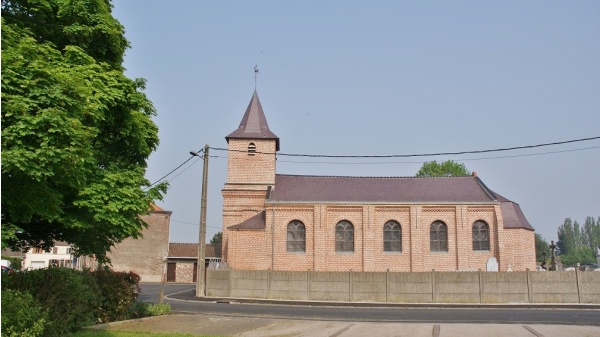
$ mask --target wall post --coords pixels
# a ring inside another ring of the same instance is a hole
[[[526,275],[528,294],[528,302],[531,303],[532,303],[532,290],[530,274],[530,270],[528,267],[526,270]]]
[[[307,270],[307,300],[310,301],[311,299],[311,269]]]
[[[232,297],[232,292],[233,294],[232,287],[232,269],[228,269],[228,276],[229,286],[229,291],[228,289],[229,294],[228,297]]]
[[[353,302],[353,289],[354,281],[353,272],[351,269],[349,272],[349,302]]]
[[[478,270],[479,284],[479,295],[480,303],[483,303],[484,288],[482,271],[481,268]]]
[[[579,269],[580,268],[576,268],[575,271],[576,278],[576,282],[578,297],[578,302],[581,303],[582,303],[581,284],[581,277]]]
[[[389,279],[389,269],[387,269],[386,272],[386,298],[385,296],[386,302],[389,302],[389,284],[390,286]]]
[[[267,291],[267,298],[270,299],[271,297],[271,269],[268,269],[267,272]]]
[[[436,289],[435,282],[436,284],[435,275],[435,269],[432,269],[431,273],[431,277],[432,297],[432,303],[437,303],[437,298]]]

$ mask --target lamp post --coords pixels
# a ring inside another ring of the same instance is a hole
[[[208,159],[209,157],[209,145],[205,144],[203,156],[201,156],[197,153],[193,151],[189,152],[194,156],[203,157],[203,173],[200,218],[199,240],[197,274],[196,297],[205,297],[205,251],[206,229],[206,214],[207,192]]]

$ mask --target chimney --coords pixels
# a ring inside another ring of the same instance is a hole
[[[477,172],[473,171],[472,174],[473,177],[478,177]]]

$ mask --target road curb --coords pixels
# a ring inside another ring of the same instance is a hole
[[[206,297],[196,297],[185,292],[167,295],[164,299],[180,300],[184,301],[209,302],[227,304],[260,304],[281,305],[304,306],[319,306],[324,307],[328,306],[337,307],[377,307],[410,308],[432,309],[439,308],[447,309],[451,308],[472,309],[543,309],[547,310],[556,309],[591,310],[600,310],[600,304],[572,303],[467,303],[400,303],[378,302],[352,302],[306,301],[301,301],[266,299],[242,298]]]

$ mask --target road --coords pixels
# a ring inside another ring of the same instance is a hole
[[[194,297],[195,285],[163,284],[141,284],[142,291],[139,297],[140,301],[158,303],[160,291],[163,288],[165,296],[164,302],[170,304],[174,312],[198,313],[242,317],[269,318],[283,318],[287,319],[350,322],[423,323],[483,323],[506,324],[536,324],[600,326],[600,311],[597,306],[587,309],[568,309],[552,306],[532,308],[520,306],[502,308],[498,307],[483,308],[474,306],[438,307],[433,305],[429,307],[391,307],[384,304],[377,306],[367,306],[363,303],[350,303],[342,305],[334,303],[330,305],[313,305],[309,302],[282,302],[286,305],[267,303],[258,304],[225,299],[199,300]]]

